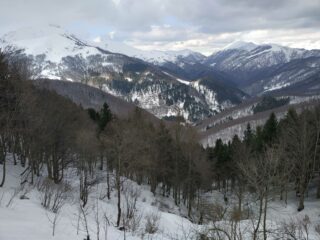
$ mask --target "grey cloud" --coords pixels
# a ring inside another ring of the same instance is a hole
[[[25,25],[34,26],[40,23],[45,24],[53,23],[63,26],[71,26],[77,23],[84,23],[83,28],[75,28],[82,34],[97,26],[107,35],[111,28],[116,34],[116,38],[120,41],[142,42],[155,45],[172,43],[182,41],[189,41],[202,38],[219,39],[219,35],[228,33],[232,36],[239,36],[251,31],[266,30],[278,30],[282,31],[310,29],[315,32],[319,32],[320,20],[320,0],[201,0],[0,0],[1,13],[0,18],[0,34]],[[172,25],[166,29],[166,24]],[[154,26],[158,27],[156,32]]]

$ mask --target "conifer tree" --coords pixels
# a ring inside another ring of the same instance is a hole
[[[263,128],[263,132],[262,133],[263,137],[263,141],[268,145],[271,146],[269,145],[275,144],[275,142],[277,139],[278,135],[278,131],[277,126],[278,128],[278,122],[276,117],[274,113],[271,113],[270,117],[269,118],[265,124]]]

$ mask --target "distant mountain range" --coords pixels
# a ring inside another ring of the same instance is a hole
[[[190,122],[194,122],[208,118],[228,108],[235,106],[252,97],[275,92],[282,93],[320,93],[320,50],[314,50],[294,49],[272,44],[257,45],[252,43],[236,42],[209,56],[188,50],[178,51],[142,51],[120,43],[102,39],[90,42],[84,41],[59,27],[50,26],[42,29],[25,28],[7,34],[0,38],[0,47],[13,46],[23,50],[33,64],[33,79],[43,78],[80,82],[99,88],[106,92],[145,109],[159,118],[168,118],[180,115]]]

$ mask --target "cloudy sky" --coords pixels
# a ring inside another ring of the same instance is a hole
[[[320,0],[0,0],[0,34],[23,27],[56,24],[89,40],[109,38],[115,41],[124,42],[140,49],[174,50],[191,49],[207,54],[217,50],[234,41],[240,40],[258,43],[275,43],[293,47],[298,47],[310,49],[315,48],[320,49]]]

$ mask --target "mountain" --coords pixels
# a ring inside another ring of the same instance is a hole
[[[181,52],[145,52],[122,44],[104,40],[87,42],[57,26],[50,26],[45,28],[24,28],[4,35],[0,40],[0,47],[13,46],[19,49],[23,49],[33,66],[33,79],[44,78],[84,83],[99,88],[106,92],[145,109],[159,118],[173,117],[180,115],[190,122],[194,122],[209,117],[226,108],[237,104],[248,96],[242,91],[222,80],[219,75],[212,72],[210,76],[206,75],[193,79],[193,83],[189,85],[189,79],[180,78],[157,65],[171,61],[176,62],[184,59],[191,64],[191,59],[195,64],[206,59],[203,55],[186,50]],[[125,55],[125,51],[132,56]],[[134,56],[141,56],[142,60]],[[148,59],[148,62],[143,59]]]
[[[33,79],[44,78],[80,82],[93,86],[135,105],[145,109],[159,118],[171,118],[180,115],[190,122],[196,122],[212,116],[224,110],[239,104],[248,98],[276,92],[280,94],[298,94],[302,91],[311,94],[318,94],[320,89],[320,50],[314,50],[294,49],[273,44],[265,44],[259,45],[248,42],[235,42],[208,57],[190,50],[174,51],[143,51],[107,38],[85,41],[57,26],[50,26],[43,28],[26,28],[11,32],[0,38],[0,47],[13,46],[23,50],[33,65]]]
[[[275,44],[266,44],[258,45],[251,42],[238,41],[230,44],[221,50],[208,57],[191,52],[182,54],[174,58],[166,58],[165,61],[150,61],[166,72],[176,77],[192,82],[204,77],[213,76],[217,80],[235,88],[239,88],[243,91],[252,96],[261,95],[275,91],[281,91],[287,93],[298,93],[302,90],[311,93],[315,93],[319,92],[320,86],[319,80],[320,70],[319,66],[320,62],[320,50],[314,50],[296,49],[282,46]]]
[[[250,95],[259,95],[269,91],[288,88],[292,89],[296,86],[308,85],[306,90],[311,91],[315,88],[319,87],[315,79],[319,79],[320,67],[319,69],[320,60],[320,50],[313,50],[297,49],[281,46],[274,44],[267,44],[257,45],[252,43],[240,42],[235,42],[218,52],[213,54],[206,59],[204,63],[207,66],[211,66],[212,70],[222,72],[239,87]],[[310,84],[313,79],[315,82]]]

